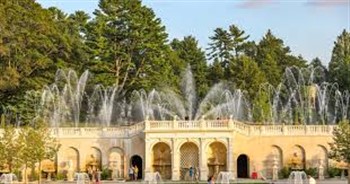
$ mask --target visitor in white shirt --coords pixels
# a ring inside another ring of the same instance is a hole
[[[308,176],[308,180],[309,184],[316,184],[316,180],[312,177],[309,175]]]

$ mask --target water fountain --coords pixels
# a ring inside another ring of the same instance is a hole
[[[340,92],[336,84],[324,82],[319,77],[324,75],[320,68],[314,68],[300,69],[293,67],[286,69],[281,83],[276,86],[262,83],[258,94],[266,104],[250,103],[245,97],[245,92],[238,89],[233,91],[226,83],[219,83],[213,86],[202,99],[198,99],[192,72],[188,66],[181,79],[181,92],[176,92],[169,89],[155,89],[148,92],[142,89],[132,92],[130,96],[124,97],[125,92],[116,86],[106,87],[99,85],[93,87],[87,84],[90,75],[88,71],[84,72],[80,77],[72,69],[66,72],[59,70],[56,75],[55,83],[43,89],[41,104],[38,114],[48,121],[54,127],[67,125],[77,127],[83,123],[87,126],[114,126],[123,123],[138,122],[143,121],[147,116],[151,120],[169,120],[176,116],[181,120],[198,120],[202,117],[209,119],[228,119],[231,115],[233,120],[252,122],[252,112],[262,114],[262,123],[269,124],[318,124],[333,123],[348,118],[350,99],[349,91]]]
[[[15,174],[11,173],[6,173],[8,174],[2,174],[0,177],[0,183],[8,184],[12,184],[14,181],[18,181],[17,176]]]
[[[269,102],[266,104],[270,107],[264,117],[265,123],[306,124],[333,124],[341,120],[348,118],[349,108],[349,94],[347,91],[339,92],[337,84],[324,82],[324,80],[319,77],[324,75],[324,71],[320,67],[301,69],[294,67],[286,69],[282,82],[278,86],[274,87],[268,84],[263,85],[259,93],[259,96],[267,96]],[[254,107],[258,109],[260,107]]]
[[[218,184],[229,184],[232,177],[232,173],[230,172],[225,172],[221,171],[217,176],[217,180],[216,178]]]
[[[288,179],[288,183],[291,184],[308,184],[308,181],[306,173],[303,171],[292,171]]]
[[[152,173],[146,173],[143,183],[146,184],[159,184],[163,183],[161,176],[159,173],[160,172],[154,172]]]
[[[76,184],[86,184],[86,183],[88,184],[90,181],[90,179],[87,173],[81,172],[83,173],[75,173],[75,176]]]

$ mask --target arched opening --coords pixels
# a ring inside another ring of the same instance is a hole
[[[98,171],[101,171],[102,167],[101,169],[102,157],[101,150],[95,147],[91,147],[87,155],[86,156],[85,162],[86,170],[90,173]]]
[[[172,175],[171,168],[171,150],[169,146],[166,143],[162,142],[158,142],[153,148],[153,168],[154,172],[159,172],[163,180],[164,179],[171,179],[171,173]]]
[[[72,147],[70,147],[65,151],[66,155],[66,159],[64,165],[67,165],[67,168],[66,166],[64,167],[68,169],[67,170],[79,171],[80,169],[80,161],[79,163],[80,157],[79,152],[76,148]]]
[[[136,155],[135,155],[131,157],[130,162],[130,167],[137,167],[138,169],[137,179],[142,179],[142,173],[143,169],[142,164],[142,158],[140,156]]]
[[[219,173],[221,171],[226,171],[227,161],[227,151],[226,147],[223,143],[219,142],[214,142],[210,144],[208,150],[208,160],[207,160],[209,172],[209,176],[214,176],[216,177]]]
[[[109,152],[109,168],[112,172],[112,176],[111,174],[112,179],[124,178],[124,152],[121,148],[113,147],[115,148],[111,148]]]
[[[240,178],[248,178],[249,176],[249,159],[247,155],[243,154],[241,154],[237,159],[237,177]]]
[[[316,164],[314,166],[318,168],[322,165],[324,171],[327,171],[328,169],[328,152],[326,148],[322,145],[318,145],[317,147],[318,151],[317,149],[317,155],[315,159],[316,159]]]
[[[276,162],[277,165],[279,169],[283,168],[283,153],[282,149],[278,146],[277,145],[273,145],[272,148],[273,161]]]
[[[299,145],[295,145],[293,148],[293,151],[291,155],[289,160],[289,164],[291,168],[291,169],[296,170],[300,170],[305,169],[305,151],[303,147]]]
[[[183,180],[190,180],[193,178],[190,178],[190,169],[192,166],[193,170],[198,169],[199,165],[199,150],[197,146],[197,145],[192,142],[185,142],[180,148],[180,179]]]

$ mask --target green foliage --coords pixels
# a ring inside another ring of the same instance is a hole
[[[337,176],[341,176],[341,174],[342,170],[339,168],[333,167],[329,167],[327,170],[327,172],[330,178],[333,178]]]
[[[232,80],[238,89],[241,89],[247,91],[247,96],[249,99],[253,99],[257,96],[257,91],[259,91],[260,85],[266,82],[264,75],[260,70],[255,62],[250,58],[245,56],[238,57],[240,58],[230,60],[229,68],[229,72],[232,79]]]
[[[318,168],[313,167],[315,168],[310,167],[310,168],[305,169],[305,173],[308,175],[312,176],[313,177],[317,177],[318,176],[317,169]]]
[[[0,165],[5,167],[6,168],[11,172],[18,169],[21,163],[22,158],[20,156],[21,151],[23,151],[23,147],[19,144],[18,139],[18,135],[17,131],[13,126],[9,125],[4,127],[4,131],[0,138]]]
[[[271,107],[269,94],[265,91],[261,90],[260,91],[254,101],[253,106],[254,106],[253,113],[253,119],[257,122],[263,123],[264,122],[271,122]]]
[[[284,178],[288,178],[291,172],[290,168],[286,167],[284,167],[279,171],[278,176],[279,174],[279,178],[286,179]]]
[[[348,121],[343,121],[341,122],[340,122],[333,132],[333,142],[331,143],[329,143],[331,149],[330,152],[329,157],[338,161],[343,161],[347,163],[350,163],[350,125]]]
[[[63,172],[58,172],[60,173],[57,173],[56,178],[56,180],[64,180],[66,178],[65,174],[61,173]]]
[[[339,84],[339,88],[342,90],[348,90],[350,85],[350,33],[345,30],[341,33],[342,34],[338,36],[333,49],[332,54],[331,60],[329,64],[329,71],[330,77],[332,82],[336,82]]]
[[[13,0],[0,1],[0,17],[2,17],[0,23],[0,108],[0,112],[4,111],[3,107],[12,106],[17,109],[17,104],[23,103],[26,91],[42,89],[45,84],[51,82],[57,69],[63,67],[74,67],[78,65],[80,54],[77,50],[81,48],[83,40],[76,37],[80,33],[76,30],[70,28],[72,27],[65,23],[65,16],[57,16],[52,11],[42,8],[37,2],[30,0],[23,0],[21,1]]]
[[[88,46],[92,57],[89,63],[89,67],[92,72],[96,74],[96,82],[108,85],[115,85],[122,89],[129,91],[136,89],[143,88],[147,90],[161,85],[159,78],[165,84],[173,80],[172,69],[167,57],[170,50],[166,44],[167,38],[167,34],[164,27],[151,9],[146,7],[138,0],[100,0],[99,7],[94,13],[95,17],[89,22],[87,26],[86,43]]]
[[[265,35],[259,43],[257,47],[257,54],[255,59],[261,69],[266,76],[267,81],[274,86],[275,86],[281,82],[282,75],[287,67],[296,66],[301,67],[305,67],[306,63],[301,57],[296,57],[291,55],[290,47],[285,46],[283,40],[274,36],[269,29]]]
[[[210,37],[211,41],[208,48],[209,52],[208,57],[209,55],[209,60],[213,60],[214,62],[210,69],[211,72],[210,75],[212,79],[212,85],[216,83],[221,80],[226,80],[224,79],[232,78],[230,71],[230,65],[232,65],[232,61],[238,59],[238,57],[244,53],[244,48],[246,41],[249,37],[249,35],[245,35],[245,31],[241,30],[235,25],[230,25],[227,31],[222,28],[218,28],[214,30],[214,35]]]
[[[180,60],[182,61],[179,67],[179,74],[184,70],[187,65],[190,65],[193,73],[196,84],[197,91],[200,97],[202,97],[205,95],[209,88],[209,82],[207,78],[208,67],[206,63],[206,60],[204,51],[198,46],[198,42],[195,38],[191,36],[187,36],[182,40],[174,39],[170,44],[172,48],[175,52]]]
[[[101,180],[107,180],[111,178],[111,174],[112,174],[110,169],[108,167],[104,167],[102,170],[101,175]]]

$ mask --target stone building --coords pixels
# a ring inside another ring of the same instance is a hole
[[[291,167],[297,169],[318,168],[321,164],[325,171],[330,164],[327,156],[329,148],[328,143],[332,141],[332,132],[335,126],[329,125],[258,125],[248,124],[231,120],[201,120],[195,121],[147,121],[128,126],[98,128],[100,127],[68,128],[61,128],[53,129],[52,133],[60,142],[62,146],[57,156],[56,164],[58,172],[62,172],[70,170],[79,171],[87,171],[92,168],[97,169],[109,168],[112,172],[114,178],[128,178],[128,168],[132,165],[137,165],[140,171],[139,178],[143,178],[147,172],[159,172],[163,180],[187,180],[190,167],[195,170],[201,180],[206,180],[208,176],[216,175],[222,171],[230,172],[234,178],[246,178],[256,174],[260,177],[272,178],[273,168]]]

